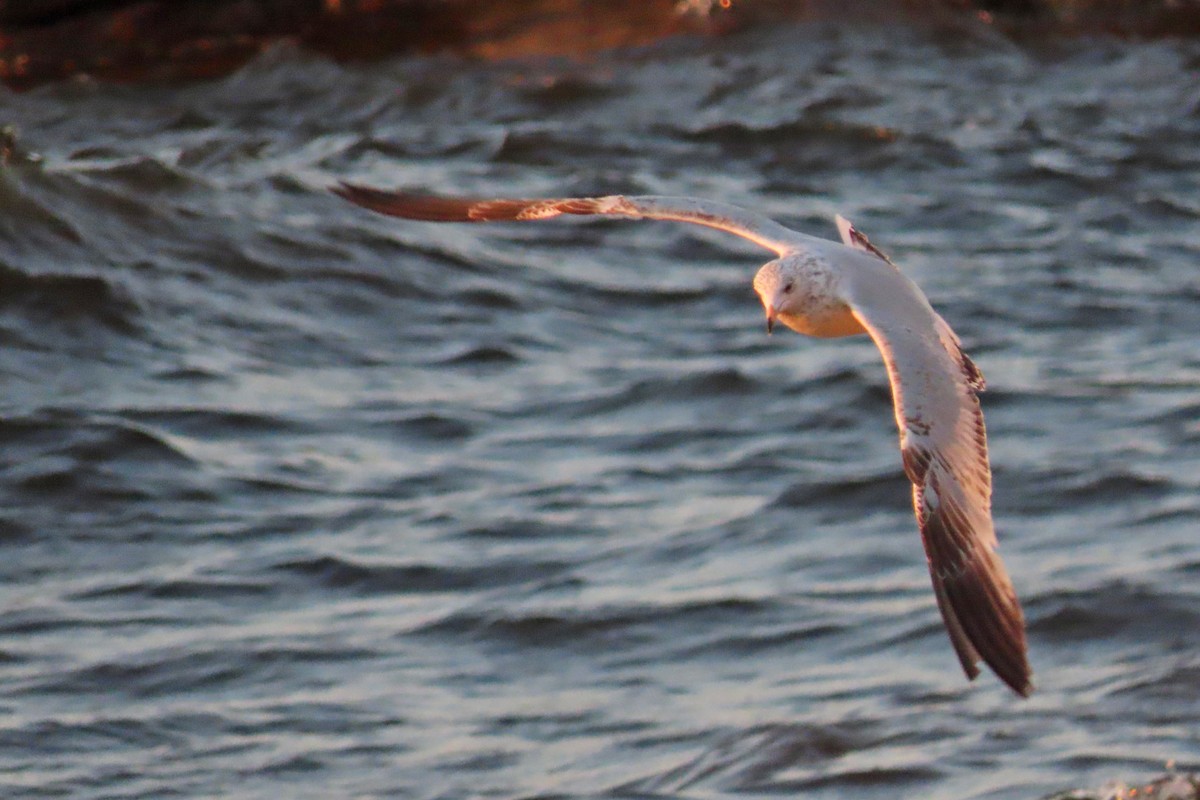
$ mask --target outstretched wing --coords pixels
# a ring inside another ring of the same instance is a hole
[[[866,235],[854,228],[850,221],[840,215],[836,215],[835,220],[842,242],[848,247],[873,254],[890,265],[895,266],[891,259],[877,247],[870,242]]]
[[[984,422],[976,392],[983,388],[982,377],[973,363],[960,352],[957,337],[931,307],[917,286],[896,270],[882,265],[850,273],[843,288],[853,312],[879,347],[889,373],[905,471],[912,482],[914,506],[922,536],[937,601],[957,655],[970,679],[978,674],[977,662],[982,659],[1016,692],[1026,697],[1032,690],[1032,674],[1027,661],[1024,620],[1012,583],[1000,558],[990,509],[991,479]]]
[[[452,197],[387,191],[345,183],[330,190],[348,201],[380,213],[414,220],[446,222],[521,221],[546,219],[562,215],[609,215],[637,219],[669,220],[700,225],[734,234],[781,255],[795,251],[811,238],[791,230],[765,217],[733,205],[700,199],[651,196],[619,196],[568,198],[530,199]]]

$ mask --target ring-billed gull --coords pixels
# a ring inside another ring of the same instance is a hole
[[[768,333],[777,322],[805,335],[828,338],[868,333],[879,348],[889,374],[904,470],[913,484],[913,500],[937,602],[955,650],[968,678],[976,678],[980,659],[1017,693],[1026,697],[1033,689],[1027,657],[1023,613],[999,554],[990,508],[991,480],[984,423],[977,395],[985,386],[982,374],[961,349],[958,336],[931,306],[923,292],[844,218],[836,218],[842,243],[798,233],[767,218],[732,205],[699,199],[650,196],[618,196],[545,199],[487,199],[390,192],[343,183],[331,190],[351,202],[380,213],[415,220],[443,222],[523,221],[570,215],[610,215],[634,219],[661,219],[700,225],[736,234],[778,255],[758,270],[753,284],[765,310]]]

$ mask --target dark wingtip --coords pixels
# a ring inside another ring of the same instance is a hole
[[[481,201],[473,198],[451,197],[402,191],[388,191],[342,181],[328,188],[332,193],[356,205],[381,214],[412,220],[438,222],[472,222],[482,220],[471,215],[473,207]],[[518,210],[524,206],[519,202],[507,204]],[[512,218],[499,214],[498,219]]]
[[[1012,692],[1022,699],[1029,699],[1035,688],[1031,682],[1027,680],[1023,682],[1010,682],[1006,680],[1006,684]]]
[[[340,181],[335,185],[328,187],[329,191],[333,194],[355,204],[368,207],[367,203],[373,192],[379,191],[345,181]]]
[[[364,206],[365,187],[360,186],[343,181],[339,181],[336,185],[329,186],[328,189],[331,193],[355,205]]]
[[[1036,688],[1032,681],[1032,674],[1027,665],[1025,665],[1024,671],[1016,675],[1008,676],[1000,675],[1001,679],[1017,694],[1023,698],[1027,698],[1033,693]]]
[[[998,678],[1020,696],[1028,697],[1034,689],[1028,658],[1023,614],[999,557],[993,552],[977,552],[977,558],[956,571],[946,571],[936,566],[950,561],[942,544],[953,540],[952,531],[941,516],[936,515],[922,521],[922,531],[930,552],[935,594],[950,638],[968,678],[973,679],[978,673],[977,661],[985,662]]]
[[[992,661],[987,662],[998,678],[1016,694],[1023,698],[1028,698],[1036,688],[1032,680],[1032,673],[1022,653],[1019,663],[1015,664]],[[980,670],[975,663],[968,663],[964,661],[963,667],[968,680],[973,681],[980,675]]]
[[[329,186],[328,189],[331,193],[344,198],[350,193],[354,191],[357,187],[344,181],[340,181],[335,185]]]
[[[998,661],[989,664],[995,674],[1009,689],[1022,698],[1028,698],[1035,690],[1032,671],[1022,653],[1016,662],[1003,663]]]

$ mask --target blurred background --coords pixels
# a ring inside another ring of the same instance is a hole
[[[487,58],[579,55],[612,48],[645,45],[685,31],[715,33],[780,22],[842,19],[907,21],[971,17],[1012,31],[1167,36],[1200,34],[1200,2],[1193,0],[703,0],[389,0],[0,0],[0,80],[17,88],[82,73],[121,81],[154,77],[202,77],[225,73],[281,39],[299,42],[306,48],[344,60],[380,59],[401,52],[453,51],[459,54]]]
[[[1200,61],[1196,3],[1067,2],[387,2],[102,2],[0,2],[0,703],[0,794],[7,798],[294,798],[1195,797],[1200,754],[1200,498],[1200,195]],[[338,180],[433,191],[524,196],[625,193],[705,196],[745,205],[810,234],[836,238],[833,215],[845,214],[922,286],[984,373],[1000,544],[1026,611],[1037,692],[1022,701],[987,672],[972,684],[961,673],[936,609],[900,463],[886,372],[870,340],[766,336],[750,278],[770,254],[713,231],[617,220],[486,226],[410,224],[353,208],[326,190]]]

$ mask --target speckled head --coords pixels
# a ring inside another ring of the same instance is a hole
[[[772,332],[777,321],[798,333],[818,337],[838,337],[866,333],[865,329],[834,287],[835,282],[831,273],[815,260],[802,260],[794,256],[771,261],[761,267],[755,276],[753,284],[765,310],[768,334]]]
[[[781,260],[773,260],[760,268],[754,277],[753,286],[764,308],[768,335],[772,333],[777,320],[789,296],[795,291],[794,276],[789,277],[785,276],[785,263]]]

